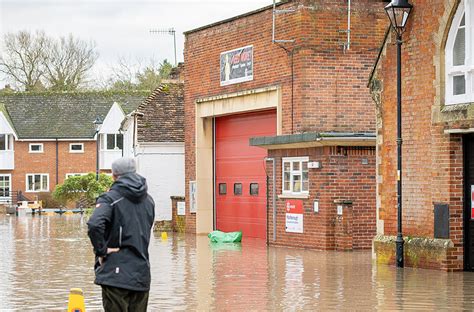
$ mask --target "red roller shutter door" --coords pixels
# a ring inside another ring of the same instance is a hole
[[[264,158],[268,152],[262,148],[249,146],[249,137],[270,136],[276,135],[276,112],[273,110],[260,112],[233,115],[216,118],[215,127],[215,139],[216,149],[215,153],[216,173],[216,226],[219,231],[242,231],[244,237],[266,238],[266,179]]]

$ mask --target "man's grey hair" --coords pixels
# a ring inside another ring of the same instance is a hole
[[[116,177],[131,173],[135,173],[136,171],[136,164],[134,159],[132,158],[122,158],[115,160],[112,164],[112,171],[113,175],[118,176]]]

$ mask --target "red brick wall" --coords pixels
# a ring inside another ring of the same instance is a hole
[[[279,15],[277,21],[277,39],[296,39],[295,43],[285,45],[290,54],[276,44],[272,44],[272,13],[271,9],[186,34],[184,54],[185,64],[185,109],[186,193],[189,193],[189,181],[195,180],[195,101],[200,98],[279,84],[282,92],[282,125],[284,134],[312,131],[375,131],[375,111],[366,84],[387,24],[382,2],[367,0],[354,2],[352,8],[351,49],[344,52],[341,45],[346,39],[346,34],[340,31],[347,28],[347,3],[343,1],[318,1],[293,1],[279,8],[298,7],[295,13]],[[253,44],[254,52],[254,80],[247,82],[221,87],[220,82],[219,56],[222,52]],[[191,215],[187,220],[187,231],[195,231],[195,216]]]
[[[442,111],[444,104],[444,73],[442,69],[444,65],[444,42],[450,27],[448,23],[455,10],[453,6],[457,1],[449,3],[445,1],[422,1],[412,0],[413,8],[406,32],[403,36],[402,55],[402,126],[403,150],[402,154],[403,228],[403,235],[434,238],[434,203],[448,203],[450,214],[450,237],[455,247],[449,252],[447,262],[438,264],[438,268],[451,269],[462,269],[463,257],[463,163],[462,136],[445,134],[444,130],[452,128],[468,128],[474,126],[474,122],[462,111],[451,113]],[[384,222],[384,235],[396,235],[397,216],[396,179],[397,164],[396,131],[396,49],[393,33],[385,48],[387,52],[382,57],[377,75],[383,86],[382,93],[381,115],[382,128],[378,130],[380,159],[378,170],[380,177],[378,196],[380,200],[380,217]]]
[[[318,169],[309,169],[310,197],[303,200],[304,212],[304,233],[286,233],[285,228],[285,208],[286,198],[277,198],[277,209],[276,242],[273,242],[272,177],[271,162],[267,162],[267,173],[269,177],[269,184],[268,237],[270,244],[316,248],[344,250],[349,249],[366,249],[371,247],[371,242],[376,232],[375,221],[376,217],[375,202],[375,149],[367,148],[362,149],[350,148],[324,147],[326,148],[316,148],[270,151],[268,156],[276,158],[276,193],[281,195],[282,185],[282,176],[281,169],[282,157],[296,157],[309,156],[309,161],[320,161],[322,168]],[[319,213],[314,213],[312,204],[315,200],[319,200]],[[337,215],[337,205],[343,205],[343,216]],[[367,159],[367,164],[362,164],[362,159]]]
[[[49,189],[51,193],[56,185],[56,141],[33,141],[29,142],[17,141],[14,143],[15,157],[15,169],[11,171],[2,171],[2,173],[12,173],[12,190],[17,191],[21,190],[27,197],[33,200],[38,193],[26,192],[26,174],[39,173],[49,173]],[[96,168],[96,141],[58,141],[58,182],[63,184],[67,173],[82,173],[95,172]],[[84,153],[69,153],[69,143],[84,143]],[[43,153],[29,153],[29,143],[43,143]]]

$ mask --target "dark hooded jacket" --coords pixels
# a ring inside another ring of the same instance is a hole
[[[105,257],[101,266],[97,260],[95,266],[96,284],[117,287],[135,291],[148,291],[150,287],[150,267],[148,249],[154,218],[154,203],[152,198],[147,192],[146,179],[135,173],[131,173],[119,177],[112,186],[109,192],[103,194],[97,199],[96,208],[88,223],[88,234],[92,243],[96,257]],[[107,254],[107,248],[120,248],[120,252]]]

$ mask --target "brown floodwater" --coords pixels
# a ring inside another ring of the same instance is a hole
[[[152,281],[149,306],[150,311],[174,310],[178,311],[197,310],[237,311],[288,310],[292,311],[313,310],[474,310],[474,273],[463,272],[453,273],[408,268],[398,269],[388,266],[377,266],[372,263],[370,252],[325,252],[286,248],[267,247],[258,240],[244,239],[242,244],[210,245],[206,236],[182,235],[169,235],[168,239],[163,241],[157,232],[151,241],[150,250],[152,269]],[[0,309],[24,311],[28,310],[45,311],[66,309],[70,288],[83,288],[86,306],[88,311],[101,309],[100,287],[93,284],[93,254],[86,232],[86,219],[78,215],[70,215],[32,217],[0,216]]]

